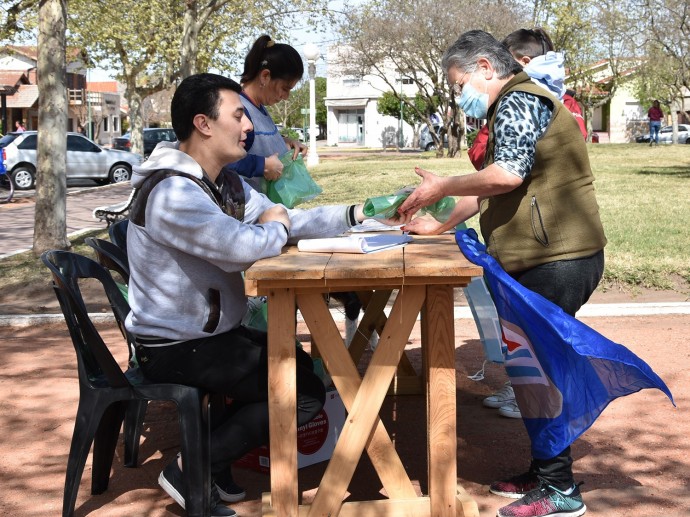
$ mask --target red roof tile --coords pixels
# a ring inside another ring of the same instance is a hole
[[[25,72],[21,70],[16,71],[8,70],[0,70],[0,87],[16,87],[21,83],[23,78],[25,79]]]
[[[37,85],[20,85],[18,91],[13,95],[7,96],[7,108],[29,108],[34,106],[37,102],[39,93]]]

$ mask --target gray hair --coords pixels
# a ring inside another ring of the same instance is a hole
[[[442,58],[441,64],[446,75],[449,68],[453,67],[466,72],[472,72],[476,68],[478,59],[484,58],[490,62],[497,74],[499,79],[504,79],[523,70],[521,66],[507,49],[489,33],[479,30],[473,30],[464,33],[447,49]]]

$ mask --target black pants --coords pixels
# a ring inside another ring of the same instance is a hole
[[[596,288],[602,276],[604,268],[604,255],[603,250],[589,257],[572,260],[551,262],[519,273],[511,273],[512,277],[525,287],[549,300],[560,307],[563,311],[572,316],[585,304]],[[574,483],[570,445],[555,457],[548,459],[532,459],[530,470],[543,478],[552,485],[560,489],[567,489]]]
[[[225,333],[172,345],[156,347],[137,345],[136,352],[138,361],[146,376],[154,381],[177,383],[200,387],[214,393],[222,394],[233,399],[232,407],[223,420],[216,425],[211,434],[211,470],[213,474],[223,471],[234,461],[256,447],[267,444],[269,436],[268,414],[267,333],[243,327],[239,327]],[[309,354],[297,348],[297,425],[303,425],[312,420],[322,408],[325,401],[325,389],[321,380],[313,373],[313,364]]]

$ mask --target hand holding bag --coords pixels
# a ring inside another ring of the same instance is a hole
[[[280,179],[273,181],[266,181],[266,194],[272,202],[282,204],[288,208],[293,208],[297,205],[310,200],[322,193],[322,189],[314,181],[311,177],[305,165],[301,153],[294,161],[292,158],[293,151],[291,150],[281,156],[280,159],[284,167]]]

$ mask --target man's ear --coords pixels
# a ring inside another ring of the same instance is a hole
[[[193,120],[193,125],[202,135],[207,136],[211,136],[211,129],[208,123],[208,117],[203,114],[196,114]]]

